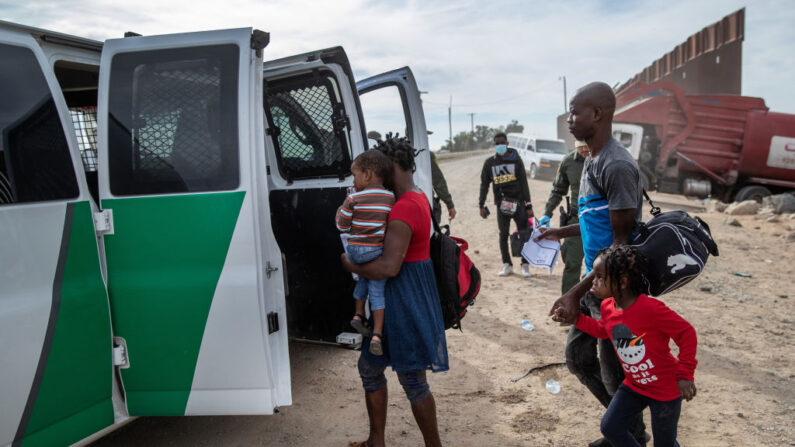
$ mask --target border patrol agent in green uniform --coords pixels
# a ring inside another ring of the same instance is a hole
[[[578,209],[577,202],[579,195],[580,182],[585,159],[589,151],[586,142],[576,141],[575,145],[576,149],[565,156],[561,161],[554,181],[552,190],[546,204],[544,216],[539,220],[539,224],[548,226],[555,209],[569,191],[571,193],[566,198],[567,211],[561,205],[560,227],[578,223]],[[565,265],[562,277],[562,293],[565,293],[581,280],[581,271],[584,255],[582,242],[580,237],[571,237],[564,239],[561,248],[561,256]]]
[[[456,214],[455,206],[451,194],[449,193],[446,181],[437,161],[436,156],[433,152],[430,152],[431,160],[431,171],[432,183],[434,194],[433,215],[437,222],[441,222],[441,208],[440,201],[445,203],[448,210],[448,219],[453,220]]]

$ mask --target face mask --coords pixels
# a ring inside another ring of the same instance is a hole
[[[505,154],[507,151],[507,145],[502,144],[500,145],[496,145],[495,148],[496,153],[501,156]]]

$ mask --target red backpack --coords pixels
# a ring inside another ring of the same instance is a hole
[[[480,289],[481,279],[479,272],[465,252],[469,248],[466,240],[449,235],[449,226],[445,226],[444,232],[434,218],[433,220],[434,230],[430,243],[430,249],[439,295],[445,329],[454,328],[461,330],[461,320],[466,315],[468,306],[473,305]]]

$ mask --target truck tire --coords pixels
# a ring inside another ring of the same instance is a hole
[[[536,164],[532,163],[528,171],[529,173],[529,178],[531,179],[535,179],[537,176],[537,168]]]
[[[754,200],[761,204],[763,198],[771,195],[770,190],[763,186],[757,185],[750,185],[744,187],[739,190],[735,196],[735,201],[740,202],[748,200]]]

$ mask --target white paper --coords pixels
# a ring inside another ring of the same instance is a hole
[[[541,234],[536,226],[528,242],[523,247],[521,254],[527,260],[531,266],[539,268],[547,268],[551,273],[557,261],[560,250],[560,242],[546,239],[542,239],[538,243],[533,240]]]

